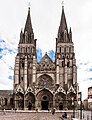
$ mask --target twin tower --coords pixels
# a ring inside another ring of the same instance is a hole
[[[72,39],[72,34],[71,27],[69,31],[68,30],[66,19],[64,11],[64,6],[62,6],[62,12],[60,24],[58,31],[58,34],[56,40],[56,44],[55,61],[53,62],[47,53],[46,53],[40,61],[41,62],[37,62],[36,45],[36,39],[34,39],[34,34],[32,26],[31,18],[30,13],[30,8],[28,9],[28,13],[25,26],[24,31],[21,31],[20,36],[20,40],[18,46],[18,52],[15,59],[14,74],[14,86],[13,90],[14,98],[14,107],[19,110],[36,110],[34,109],[42,110],[46,110],[54,108],[57,110],[60,110],[71,109],[75,107],[73,106],[77,107],[77,92],[78,88],[77,79],[77,71],[75,55],[74,51],[74,47]]]

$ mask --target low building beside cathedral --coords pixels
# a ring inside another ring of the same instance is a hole
[[[34,109],[42,110],[46,110],[54,108],[57,110],[64,110],[68,109],[77,108],[77,97],[78,93],[77,74],[77,69],[75,55],[74,49],[74,45],[72,39],[72,34],[71,27],[69,31],[68,30],[67,24],[64,11],[64,6],[62,6],[62,12],[60,24],[58,31],[58,34],[56,40],[56,42],[55,61],[54,61],[49,57],[47,53],[46,53],[40,61],[40,62],[37,61],[36,46],[36,39],[34,39],[34,34],[32,26],[31,18],[30,13],[30,8],[29,8],[26,22],[25,26],[24,31],[21,31],[20,36],[20,40],[18,46],[18,52],[15,59],[14,73],[13,96],[12,94],[13,102],[13,108],[17,109],[18,110],[36,110]]]

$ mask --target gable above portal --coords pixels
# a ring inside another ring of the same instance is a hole
[[[48,53],[46,53],[41,60],[37,65],[37,70],[40,71],[51,71],[55,70],[55,65],[53,61],[51,59],[47,54]]]

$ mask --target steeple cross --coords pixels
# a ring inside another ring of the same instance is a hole
[[[62,2],[62,6],[64,6],[64,0]]]
[[[30,6],[30,1],[28,4],[29,9],[31,5]]]

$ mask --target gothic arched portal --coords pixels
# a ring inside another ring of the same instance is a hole
[[[19,110],[24,109],[24,95],[20,92],[19,91],[16,95],[17,99],[17,101],[16,101],[18,105],[18,109],[21,109]]]
[[[66,95],[61,92],[57,92],[59,93],[56,93],[55,97],[56,107],[57,109],[62,110],[64,109],[66,102]]]
[[[36,96],[37,96],[37,107],[43,110],[47,110],[52,108],[51,107],[53,106],[53,95],[50,91],[46,89],[42,89],[42,90],[38,92]]]
[[[35,95],[33,93],[29,92],[25,95],[25,105],[27,109],[28,107],[28,110],[33,110],[35,106]]]
[[[76,98],[76,94],[72,92],[68,93],[67,96],[68,99],[67,106],[68,109],[73,109],[73,107],[76,106],[76,100],[77,102]],[[73,106],[73,105],[74,105],[75,106]]]

